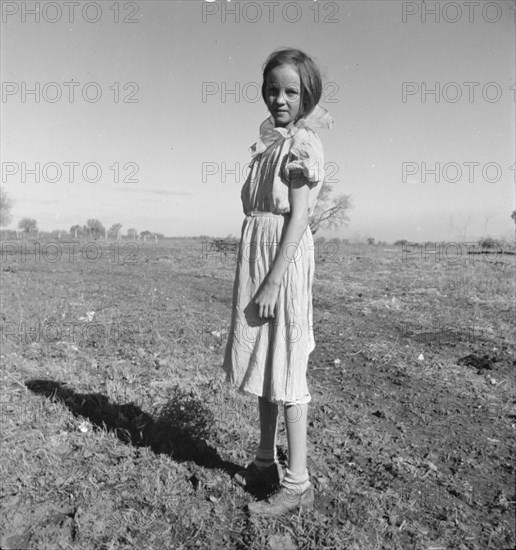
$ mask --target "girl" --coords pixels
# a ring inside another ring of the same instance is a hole
[[[272,53],[266,61],[263,72],[262,96],[271,116],[261,124],[259,140],[251,147],[252,160],[249,175],[241,191],[245,219],[243,225],[233,292],[232,320],[223,365],[228,381],[242,392],[257,395],[260,423],[260,440],[254,460],[243,470],[235,475],[235,481],[245,487],[262,484],[278,485],[277,490],[267,501],[249,503],[249,511],[267,515],[278,515],[299,507],[304,508],[312,505],[314,497],[307,470],[307,410],[311,398],[307,385],[306,374],[309,355],[315,347],[312,326],[312,285],[315,266],[312,235],[308,223],[324,178],[322,144],[314,129],[320,127],[331,127],[332,120],[328,112],[318,105],[322,92],[321,74],[311,58],[297,49],[284,49]],[[288,467],[284,476],[276,455],[278,404],[283,404],[288,440]]]

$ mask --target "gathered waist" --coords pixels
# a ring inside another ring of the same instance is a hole
[[[246,217],[278,217],[278,218],[286,216],[290,216],[290,212],[279,214],[267,211],[262,211],[254,210],[247,213],[246,212]]]

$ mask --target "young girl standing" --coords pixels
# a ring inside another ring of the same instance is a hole
[[[262,484],[278,485],[277,490],[268,500],[249,504],[250,511],[267,515],[278,515],[299,507],[304,508],[312,505],[314,497],[307,469],[307,414],[310,397],[306,376],[309,355],[315,347],[312,325],[312,287],[315,265],[312,235],[308,223],[324,178],[322,144],[314,129],[321,127],[331,127],[332,120],[328,112],[318,105],[322,92],[321,74],[311,58],[298,49],[284,49],[272,53],[266,61],[263,72],[262,96],[271,116],[261,124],[259,140],[251,147],[252,160],[248,177],[241,191],[241,195],[245,217],[243,224],[233,292],[232,318],[223,365],[228,381],[242,392],[257,395],[260,423],[260,441],[253,462],[235,476],[235,481],[245,487]],[[277,461],[276,446],[278,407],[281,403],[284,407],[288,446],[288,467],[285,474]]]

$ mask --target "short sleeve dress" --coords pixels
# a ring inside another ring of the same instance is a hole
[[[241,192],[241,196],[245,218],[243,222],[234,284],[231,321],[223,364],[227,381],[241,392],[261,396],[275,403],[308,403],[311,399],[306,378],[309,355],[315,347],[312,323],[312,288],[315,264],[314,245],[310,228],[306,228],[297,248],[293,246],[283,250],[290,262],[280,286],[274,319],[263,319],[258,316],[258,308],[254,302],[257,293],[271,267],[277,253],[281,253],[279,246],[290,213],[289,190],[293,181],[306,183],[309,187],[309,216],[313,212],[324,178],[323,146],[314,128],[331,127],[332,119],[326,110],[318,106],[309,116],[300,120],[289,129],[275,128],[272,117],[264,121],[260,128],[260,138],[251,148],[252,159],[248,175]]]

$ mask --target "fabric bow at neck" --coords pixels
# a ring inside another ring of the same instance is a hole
[[[306,117],[301,119],[289,129],[281,127],[276,127],[272,115],[262,122],[260,126],[260,136],[256,143],[251,146],[250,152],[253,157],[264,152],[268,147],[280,139],[285,139],[293,136],[302,128],[308,128],[314,131],[319,128],[331,128],[333,124],[333,119],[328,110],[317,104],[313,111]]]

